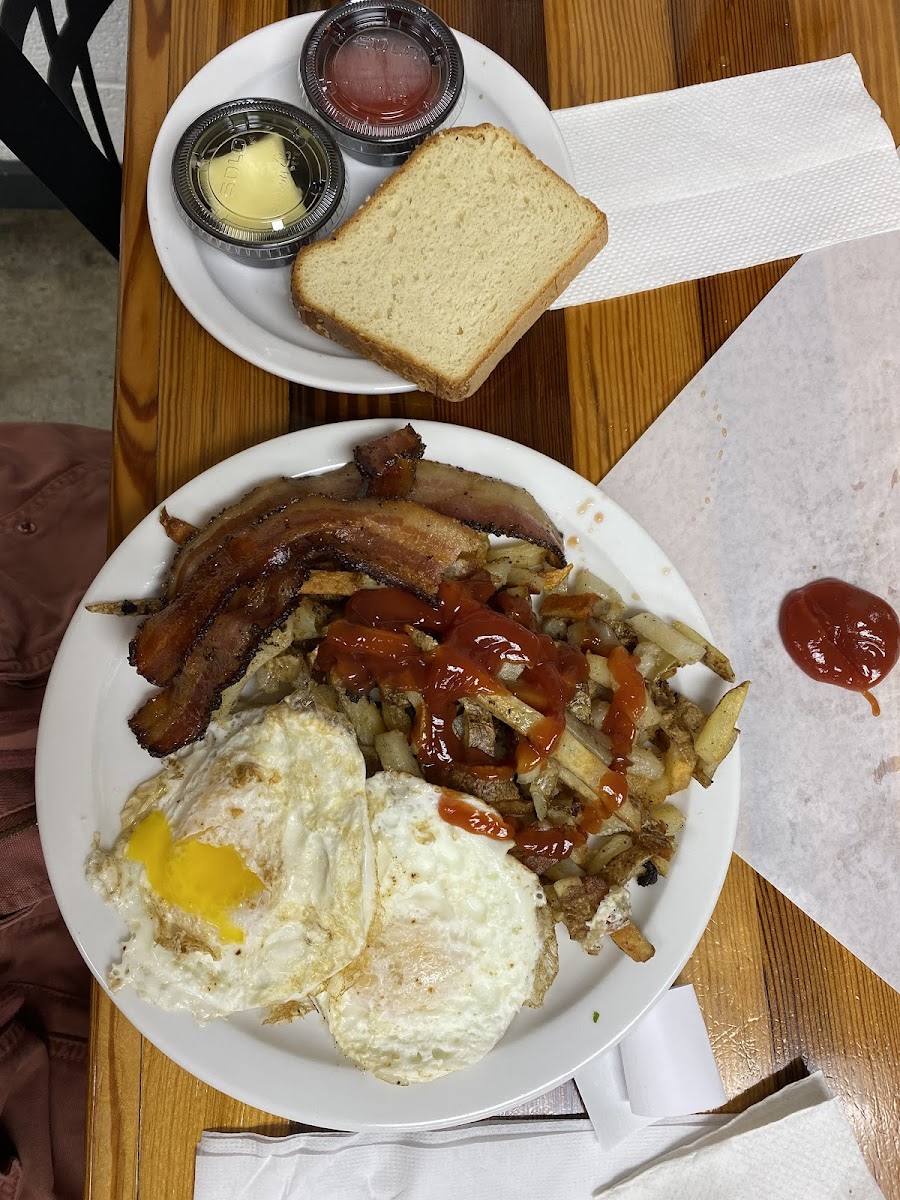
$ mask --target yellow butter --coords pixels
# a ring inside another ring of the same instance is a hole
[[[230,152],[218,154],[206,162],[201,177],[206,197],[215,216],[221,221],[237,226],[282,220],[287,224],[300,220],[307,212],[301,192],[291,174],[283,140],[279,134],[267,133],[255,137],[251,142],[239,137],[233,140]]]

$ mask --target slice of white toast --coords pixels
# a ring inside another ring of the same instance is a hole
[[[301,249],[292,268],[292,296],[298,312],[308,326],[412,381],[422,390],[447,400],[460,401],[476,390],[505,355],[607,241],[606,216],[543,163],[506,130],[488,124],[448,130],[429,138],[331,238]]]

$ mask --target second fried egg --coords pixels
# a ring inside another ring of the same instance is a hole
[[[536,969],[545,941],[541,910],[546,901],[537,877],[507,853],[509,844],[448,824],[438,813],[443,790],[412,776],[386,772],[372,777],[367,784],[378,884],[378,901],[366,947],[357,959],[333,977],[319,1002],[340,1051],[362,1068],[393,1083],[425,1082],[475,1062],[494,1046],[533,991]],[[489,809],[479,801],[466,798],[474,808]]]

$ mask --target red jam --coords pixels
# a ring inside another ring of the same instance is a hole
[[[386,26],[360,29],[338,44],[328,47],[317,67],[323,90],[333,105],[352,119],[375,125],[398,125],[410,122],[432,109],[441,96],[443,83],[440,66],[430,58],[426,48],[420,41],[399,29]]]
[[[535,764],[552,753],[565,727],[565,708],[588,673],[587,661],[579,652],[486,605],[494,589],[487,577],[442,584],[434,608],[398,588],[360,590],[347,601],[344,618],[334,621],[318,650],[317,665],[326,672],[333,670],[348,688],[365,692],[376,686],[415,691],[422,696],[414,730],[418,760],[425,776],[439,782],[449,766],[459,764],[484,779],[512,779],[520,763]],[[508,690],[542,713],[542,719],[529,733],[526,747],[507,762],[498,762],[482,752],[466,746],[453,730],[459,700],[480,694],[501,693]],[[420,650],[407,631],[407,625],[441,639],[433,649]],[[504,686],[498,674],[506,663],[522,667],[517,679]]]
[[[862,693],[870,703],[874,715],[881,713],[877,701],[870,691],[895,666],[900,650],[900,621],[895,611],[880,597],[838,579],[829,578],[814,581],[789,593],[782,603],[779,620],[780,633],[786,649],[796,664],[812,678]]]

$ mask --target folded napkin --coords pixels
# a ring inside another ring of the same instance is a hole
[[[274,1139],[257,1135],[204,1133],[197,1153],[194,1200],[451,1200],[489,1195],[495,1200],[582,1200],[601,1195],[621,1200],[688,1195],[694,1200],[744,1200],[748,1197],[875,1200],[882,1195],[870,1175],[837,1100],[831,1099],[819,1075],[790,1087],[697,1142],[697,1120],[657,1124],[640,1131],[627,1145],[604,1153],[588,1122],[570,1119],[483,1123],[454,1130],[419,1134],[348,1135],[314,1133]],[[654,1164],[635,1176],[636,1169],[649,1162]]]
[[[655,1125],[639,1132],[627,1145],[607,1154],[600,1148],[587,1119],[560,1118],[547,1120],[491,1121],[454,1130],[415,1134],[354,1135],[321,1133],[297,1135],[276,1139],[250,1134],[204,1133],[197,1152],[194,1200],[459,1200],[463,1197],[479,1200],[489,1194],[493,1200],[588,1200],[600,1186],[631,1175],[643,1163],[690,1142],[707,1129],[705,1118]]]
[[[717,81],[671,91],[560,110],[553,113],[573,160],[577,187],[609,216],[609,244],[563,293],[555,308],[628,294],[775,260],[827,245],[900,228],[900,174],[891,133],[866,89],[854,58],[845,57]]]
[[[818,1200],[876,1200],[884,1196],[869,1172],[837,1098],[831,1098],[820,1074],[814,1075],[757,1104],[722,1128],[671,1154],[626,1181],[600,1193],[611,1200],[670,1200],[675,1196],[688,1196],[693,1200],[747,1200],[748,1196],[775,1200],[814,1197]]]
[[[596,1057],[577,1073],[574,1080],[602,1147],[608,1150],[658,1119],[702,1113],[725,1104],[726,1097],[693,985],[671,988],[618,1046]]]

